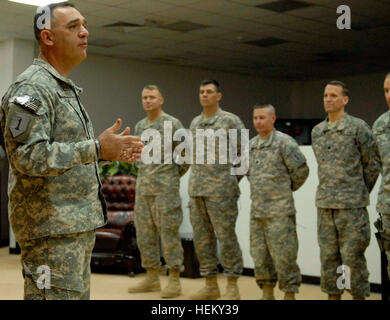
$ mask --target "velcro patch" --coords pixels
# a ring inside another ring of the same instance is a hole
[[[38,110],[40,109],[41,105],[41,101],[34,97],[26,95],[22,96],[12,97],[10,100],[10,102],[17,104],[25,108],[29,111],[35,113],[33,114],[38,114]]]
[[[15,138],[19,136],[25,132],[32,117],[28,114],[24,113],[15,112],[12,117],[9,127],[13,137]]]

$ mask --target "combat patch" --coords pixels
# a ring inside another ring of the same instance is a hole
[[[9,128],[11,132],[13,137],[15,138],[19,136],[24,133],[27,129],[31,119],[31,116],[25,113],[23,113],[15,112],[10,123]]]

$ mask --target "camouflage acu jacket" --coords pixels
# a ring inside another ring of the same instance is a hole
[[[189,195],[193,197],[197,196],[214,197],[226,197],[239,196],[238,177],[231,174],[230,170],[233,166],[229,161],[229,156],[226,164],[221,164],[222,161],[219,161],[219,139],[215,138],[215,164],[207,164],[207,146],[206,139],[204,139],[204,164],[196,164],[196,129],[211,129],[215,131],[222,129],[226,132],[227,140],[227,145],[235,142],[238,153],[240,155],[241,145],[240,130],[245,128],[239,117],[229,112],[224,111],[220,108],[212,117],[205,119],[203,113],[193,119],[190,126],[193,138],[194,162],[191,166],[191,170],[189,180]],[[228,129],[237,129],[237,142],[230,141],[228,133]]]
[[[163,112],[160,117],[151,122],[147,117],[137,123],[135,129],[135,135],[141,136],[144,131],[148,129],[153,129],[157,130],[161,137],[161,156],[160,158],[161,164],[145,164],[141,159],[137,160],[138,173],[136,185],[136,191],[138,195],[157,195],[175,192],[179,192],[180,182],[180,177],[185,174],[190,165],[186,164],[180,165],[176,164],[173,158],[174,150],[180,142],[172,140],[172,138],[176,130],[183,128],[182,124],[178,119]],[[170,163],[164,164],[165,147],[165,138],[169,138],[168,140],[172,141],[172,144],[167,144],[171,152],[171,156],[165,162],[172,162]],[[164,137],[164,123],[166,122],[170,123],[172,130],[168,137]],[[144,145],[148,145],[146,141]]]
[[[63,234],[90,231],[105,224],[105,203],[100,192],[100,182],[96,162],[98,158],[91,121],[80,101],[81,89],[75,86],[72,81],[63,77],[49,64],[39,59],[35,59],[33,64],[23,72],[11,86],[3,98],[1,112],[1,124],[10,165],[9,185],[8,187],[11,224],[17,239],[29,240],[55,234]]]
[[[312,145],[318,165],[318,170],[319,184],[317,188],[316,199],[316,206],[320,208],[355,208],[366,207],[369,203],[369,194],[374,186],[379,173],[380,167],[375,155],[374,141],[370,127],[361,119],[346,114],[343,118],[335,124],[334,128],[329,128],[327,119],[315,126],[312,131]]]
[[[251,214],[260,218],[279,216],[286,216],[296,214],[292,192],[298,190],[306,180],[309,174],[309,169],[306,163],[306,159],[300,150],[298,145],[293,138],[285,134],[274,129],[268,137],[266,141],[259,146],[259,136],[252,138],[250,142],[250,164],[248,174],[248,178],[250,183],[251,197],[252,202],[251,207]]]
[[[374,138],[376,143],[378,158],[381,164],[381,170],[382,178],[381,183],[378,194],[377,211],[384,214],[390,214],[390,111],[388,111],[381,115],[375,122],[373,126],[373,130]]]

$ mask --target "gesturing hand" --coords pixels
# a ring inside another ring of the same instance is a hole
[[[137,159],[141,157],[142,150],[143,146],[140,137],[134,136],[130,136],[130,128],[126,127],[122,133],[118,134],[117,133],[120,129],[122,125],[122,119],[117,119],[113,126],[109,127],[99,135],[98,139],[100,144],[101,150],[101,158],[105,160],[113,160],[124,161],[133,163]]]

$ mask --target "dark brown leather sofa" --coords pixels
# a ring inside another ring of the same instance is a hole
[[[106,177],[103,182],[102,191],[106,200],[108,212],[108,220],[107,225],[96,230],[96,242],[92,254],[92,259],[91,263],[92,267],[101,267],[106,266],[127,268],[128,273],[131,277],[137,272],[141,272],[141,262],[136,240],[136,232],[134,224],[135,182],[136,184],[136,177],[129,175],[116,175],[118,176]]]

